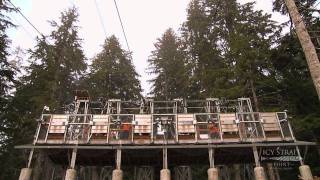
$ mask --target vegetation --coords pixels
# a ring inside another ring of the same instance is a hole
[[[164,99],[187,98],[188,96],[188,83],[189,77],[187,68],[185,60],[186,58],[184,51],[182,49],[182,43],[175,34],[172,29],[168,29],[163,35],[161,39],[159,39],[155,45],[156,50],[153,51],[148,61],[150,65],[149,69],[149,73],[153,74],[157,77],[149,81],[153,84],[153,88],[150,93],[157,98],[164,100]]]
[[[110,36],[112,37],[107,38],[103,46],[103,50],[93,59],[93,61],[90,72],[87,76],[83,83],[83,87],[89,90],[91,96],[95,98],[101,98],[101,97],[106,99],[115,98],[126,100],[136,100],[141,98],[141,87],[140,83],[138,79],[138,75],[135,70],[132,61],[130,53],[122,49],[118,40],[115,36]]]
[[[153,84],[149,94],[157,99],[194,98],[217,97],[236,98],[245,96],[251,98],[257,111],[280,110],[288,110],[298,139],[305,139],[320,142],[320,116],[319,101],[309,72],[304,53],[296,34],[291,28],[289,32],[281,31],[285,27],[290,26],[290,22],[281,26],[270,19],[270,15],[254,9],[254,3],[239,4],[236,0],[192,0],[187,10],[187,19],[183,24],[179,32],[175,32],[170,28],[155,42],[155,46],[148,59],[149,66],[148,71],[153,77],[149,82]],[[132,63],[131,53],[124,50],[115,36],[107,37],[101,51],[92,59],[87,59],[84,54],[78,32],[77,20],[78,16],[77,9],[71,8],[61,13],[60,22],[51,22],[53,30],[48,36],[37,38],[36,46],[32,49],[28,50],[30,62],[26,69],[27,73],[18,79],[19,70],[8,61],[10,43],[5,30],[13,25],[5,14],[13,10],[8,5],[6,0],[0,6],[0,163],[0,179],[17,179],[20,168],[24,166],[24,158],[20,151],[14,150],[14,145],[28,143],[32,141],[37,119],[46,104],[54,111],[60,112],[62,107],[72,101],[72,91],[76,89],[87,89],[93,98],[117,98],[127,100],[135,100],[142,97],[139,77]],[[303,10],[302,15],[308,29],[319,27],[319,17],[313,17],[315,0],[302,0],[296,5]],[[320,158],[317,153],[311,152],[307,160],[315,174],[320,174],[320,168],[316,161]],[[287,11],[282,0],[276,0],[273,9],[286,15]],[[286,179],[295,179],[297,175],[291,172],[281,172]],[[46,167],[44,162],[40,162],[37,168]],[[43,175],[39,173],[34,178],[39,178]],[[316,45],[316,39],[312,39]]]

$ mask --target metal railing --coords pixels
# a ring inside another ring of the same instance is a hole
[[[102,115],[90,114],[43,114],[39,123],[35,136],[34,143],[48,143],[52,142],[73,143],[94,143],[94,140],[99,140],[107,144],[120,141],[134,143],[138,140],[149,140],[146,143],[158,142],[162,140],[168,141],[169,139],[174,141],[170,143],[179,143],[181,142],[194,143],[198,142],[203,143],[223,142],[232,140],[237,141],[251,142],[272,140],[272,138],[283,140],[294,140],[293,132],[287,117],[286,112],[263,113],[253,112],[233,113],[235,114],[213,113],[175,114],[106,114]]]

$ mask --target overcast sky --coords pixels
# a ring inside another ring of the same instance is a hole
[[[114,34],[118,37],[124,49],[127,49],[124,38],[114,4],[113,0],[11,0],[29,19],[41,33],[48,35],[52,30],[48,22],[50,20],[57,20],[61,12],[74,4],[78,9],[79,15],[80,36],[83,40],[82,46],[87,58],[91,59],[96,54],[101,50],[101,46],[107,36]],[[150,84],[146,82],[151,77],[146,73],[147,61],[150,52],[154,49],[153,45],[166,29],[170,27],[177,31],[186,19],[186,9],[190,0],[117,0],[118,5],[125,28],[130,48],[133,53],[133,62],[136,68],[137,72],[141,75],[140,79],[144,92],[144,96],[150,89]],[[12,41],[12,50],[19,46],[24,49],[34,48],[35,42],[35,38],[39,34],[18,14],[11,15],[13,22],[19,27],[9,30],[9,36]],[[272,0],[258,0],[255,8],[261,9],[268,13],[272,13]],[[280,22],[284,22],[287,18],[274,13],[273,19]],[[95,2],[96,1],[101,15],[101,22]],[[252,0],[240,0],[241,3],[254,1]],[[105,28],[106,36],[101,23],[102,21]]]

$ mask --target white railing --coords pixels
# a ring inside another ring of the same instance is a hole
[[[242,141],[246,142],[271,140],[275,141],[284,140],[294,140],[293,132],[287,117],[286,112],[261,113],[255,112],[246,112],[242,113],[216,113],[154,114],[58,114],[43,114],[40,121],[35,137],[35,143],[48,143],[52,142],[73,143],[94,143],[97,141],[107,144],[117,142],[146,144],[166,140],[172,140],[171,143],[211,143],[229,141]]]

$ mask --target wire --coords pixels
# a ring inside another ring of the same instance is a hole
[[[21,27],[29,37],[33,40],[34,38],[30,32],[15,18],[13,16],[11,17],[15,22],[16,23],[18,24],[18,27]]]
[[[315,8],[320,4],[320,0],[316,5],[312,6]]]
[[[310,9],[313,10],[311,9],[316,9],[317,7],[320,3],[320,0],[317,4],[310,6],[312,7],[307,8],[301,10],[301,9],[301,7],[298,9],[302,11],[300,11],[300,14],[303,14],[306,10]]]
[[[123,33],[126,43],[128,51],[129,53],[130,51],[129,44],[127,38],[124,28],[120,14],[117,4],[116,0],[114,0],[114,2],[117,12],[118,16],[122,29]]]
[[[101,25],[103,29],[105,36],[107,36],[107,35],[104,23],[103,22],[102,18],[98,5],[97,0],[94,0],[97,11]]]
[[[8,1],[19,13],[33,28],[33,29],[39,33],[42,37],[46,37],[31,23],[31,21],[29,21],[27,17],[21,12],[19,8],[18,8],[9,0]]]

